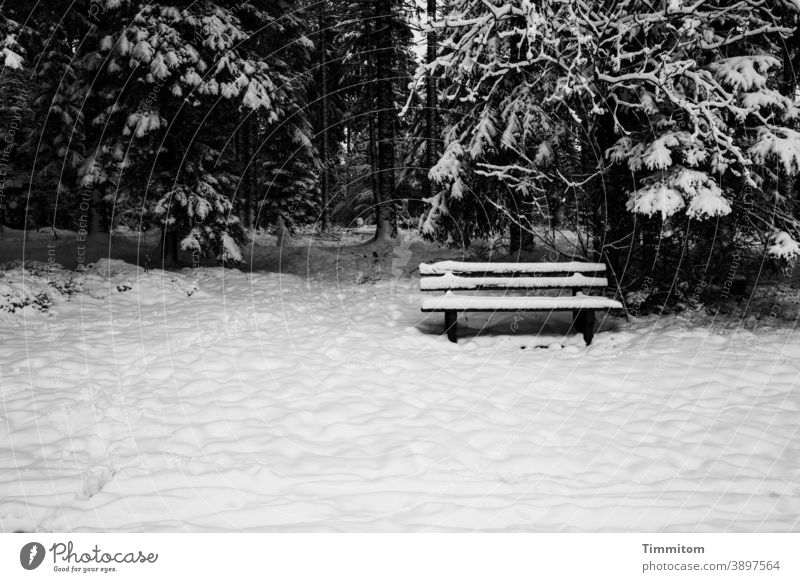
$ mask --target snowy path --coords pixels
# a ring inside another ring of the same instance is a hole
[[[0,530],[260,530],[344,531],[459,530],[554,531],[798,531],[800,525],[800,338],[789,331],[722,336],[687,327],[681,319],[648,320],[601,332],[588,350],[574,334],[564,339],[567,316],[560,313],[536,336],[541,316],[527,316],[518,334],[508,333],[514,314],[492,319],[495,334],[451,344],[439,336],[441,314],[420,314],[418,280],[358,286],[306,282],[294,276],[250,275],[213,269],[161,277],[159,272],[137,277],[135,268],[113,261],[111,279],[93,276],[94,292],[56,306],[54,318],[32,311],[7,316],[0,352]],[[487,318],[469,317],[473,329]]]

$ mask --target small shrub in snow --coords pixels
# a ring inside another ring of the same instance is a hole
[[[24,308],[29,307],[42,312],[46,312],[57,302],[53,295],[58,296],[58,292],[53,289],[48,289],[48,282],[35,275],[18,271],[0,273],[0,311],[12,313]]]

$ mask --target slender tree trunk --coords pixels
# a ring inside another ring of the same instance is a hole
[[[521,233],[519,228],[515,223],[511,223],[510,227],[509,236],[509,255],[518,255],[520,251],[521,241]]]
[[[596,179],[588,183],[585,196],[577,189],[573,191],[576,202],[575,212],[576,218],[575,225],[581,236],[579,240],[585,238],[586,250],[592,252],[603,261],[603,246],[607,241],[605,237],[607,216],[603,204],[602,179]],[[575,170],[581,181],[586,179],[597,171],[598,161],[594,146],[598,144],[591,126],[580,129],[587,139],[580,146],[580,151]]]
[[[276,245],[277,247],[281,247],[289,241],[290,235],[284,219],[282,215],[278,214],[276,220],[276,236],[277,234]]]
[[[329,112],[328,97],[329,93],[326,25],[327,21],[327,0],[319,0],[319,21],[321,52],[321,120],[322,124],[320,153],[323,166],[321,181],[321,211],[320,224],[322,232],[326,232],[329,228],[329,134]]]
[[[533,227],[526,219],[529,213],[525,209],[523,202],[520,196],[512,191],[511,195],[514,202],[514,206],[513,211],[516,216],[519,223],[513,222],[510,225],[510,239],[509,248],[510,254],[519,258],[524,252],[533,252],[535,244],[533,233],[529,230]]]
[[[368,130],[370,173],[370,182],[375,208],[375,214],[376,226],[379,222],[380,218],[379,208],[380,186],[381,177],[378,170],[378,156],[375,113],[376,105],[375,92],[376,76],[374,64],[374,56],[373,51],[369,50],[367,57],[367,64],[369,72],[373,76],[367,83],[367,98],[369,111]],[[373,47],[372,37],[372,25],[370,20],[365,21],[367,37],[367,44],[370,49]]]
[[[247,157],[246,153],[248,149],[246,145],[247,133],[247,125],[245,121],[245,125],[236,133],[234,138],[235,156],[240,174],[239,182],[233,206],[234,213],[242,217],[245,209],[248,185],[247,182]]]
[[[534,249],[534,238],[527,225],[523,226],[515,223],[510,224],[510,242],[509,246],[510,254],[519,258],[524,253],[532,252]]]
[[[428,175],[428,173],[435,163],[437,150],[436,143],[434,139],[436,122],[437,94],[437,80],[429,69],[426,81],[426,130],[425,135],[426,143],[425,176],[423,180],[424,189],[426,198],[431,198],[434,193],[434,186]],[[432,28],[427,35],[427,50],[426,61],[429,65],[436,60],[437,46],[437,34]],[[437,0],[427,0],[427,14],[429,25],[436,19]]]
[[[534,248],[534,236],[532,232],[532,205],[526,202],[523,195],[519,191],[500,182],[496,182],[495,187],[499,193],[504,187],[507,192],[508,210],[516,219],[511,220],[509,226],[509,254],[519,259],[523,253],[532,252]],[[502,165],[513,163],[514,157],[511,152],[503,152],[499,154],[498,163]]]
[[[178,264],[179,260],[179,252],[178,235],[176,231],[165,226],[163,232],[162,245],[162,267],[166,266],[163,263],[167,260],[171,261],[174,264]]]
[[[375,213],[376,225],[380,219],[379,205],[381,186],[381,176],[379,170],[377,140],[376,125],[373,112],[370,112],[369,129],[369,151],[370,167],[370,181],[375,207]]]
[[[234,205],[234,212],[240,219],[245,229],[249,230],[253,228],[255,216],[254,210],[258,189],[258,163],[256,151],[258,139],[258,118],[253,114],[245,120],[235,137],[236,157],[241,173],[239,185]]]
[[[244,200],[243,219],[247,230],[253,229],[254,225],[254,209],[258,194],[258,128],[259,126],[257,117],[253,117],[248,123],[246,132],[247,144],[247,158],[249,165],[247,177],[247,189]]]
[[[592,240],[590,246],[597,254],[599,260],[607,263],[611,270],[606,272],[610,280],[615,279],[614,284],[622,289],[632,280],[642,274],[651,275],[653,271],[647,271],[652,265],[647,265],[641,254],[637,254],[636,259],[632,260],[630,255],[641,250],[635,242],[636,232],[636,219],[632,213],[627,210],[628,192],[634,190],[636,186],[633,175],[626,166],[610,164],[601,156],[615,143],[617,138],[614,132],[615,122],[611,115],[604,115],[594,126],[587,128],[586,134],[588,138],[582,161],[586,173],[598,172],[598,166],[602,166],[602,177],[596,178],[587,186],[588,208],[581,222],[589,227]],[[625,281],[618,279],[622,274],[626,274]]]
[[[395,185],[395,125],[397,113],[395,109],[393,90],[393,78],[396,74],[393,61],[392,0],[375,0],[375,15],[378,23],[376,49],[377,107],[377,134],[379,191],[376,201],[377,219],[375,240],[388,240],[396,238],[397,230],[395,206],[396,202]]]
[[[90,214],[89,234],[109,233],[107,222],[105,202],[100,191],[98,190],[93,190],[92,195],[92,204]],[[55,227],[55,216],[53,222],[53,227]]]
[[[344,191],[344,199],[349,201],[351,193],[351,182],[352,178],[351,165],[352,145],[351,132],[352,130],[349,122],[345,123],[346,146],[346,163],[344,167],[345,176]]]

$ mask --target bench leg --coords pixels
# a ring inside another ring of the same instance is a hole
[[[447,334],[449,340],[454,343],[457,343],[457,311],[445,311],[445,330]]]
[[[582,333],[584,329],[585,323],[585,312],[581,310],[573,310],[573,326],[577,334],[578,333]]]
[[[582,312],[583,318],[583,335],[586,345],[589,346],[592,342],[594,335],[595,316],[595,312],[591,310],[587,310]]]

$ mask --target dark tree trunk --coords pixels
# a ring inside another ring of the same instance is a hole
[[[525,252],[532,252],[534,249],[534,238],[528,227],[521,226],[513,222],[510,226],[510,241],[509,248],[510,254],[518,257]]]
[[[276,218],[275,227],[276,225],[276,246],[281,247],[288,243],[290,239],[290,234],[285,221],[282,215],[278,214]]]
[[[240,173],[239,185],[237,189],[233,207],[236,214],[241,217],[244,215],[248,190],[247,177],[248,165],[247,152],[249,148],[247,146],[247,123],[246,120],[244,124],[234,137],[235,155]]]
[[[436,162],[437,145],[434,138],[436,122],[437,94],[437,79],[429,69],[426,81],[426,128],[425,132],[426,146],[426,154],[425,165],[426,173],[423,181],[425,197],[430,199],[434,193],[434,185],[427,174]],[[435,30],[430,30],[427,36],[427,50],[426,61],[429,65],[435,61],[437,50],[437,36]],[[436,16],[437,0],[427,0],[427,12],[428,22],[432,23]]]
[[[375,90],[374,55],[371,49],[367,56],[367,65],[369,73],[374,76],[366,84],[367,88],[368,114],[368,130],[370,173],[370,183],[376,210],[376,224],[378,223],[379,217],[378,207],[380,192],[380,176],[378,172],[378,158],[375,113],[376,104],[375,95]],[[370,20],[365,20],[367,39],[367,43],[370,48],[373,46],[372,24]]]
[[[534,236],[532,232],[531,211],[532,205],[526,202],[523,197],[516,189],[505,186],[501,183],[496,183],[496,189],[506,188],[509,201],[509,212],[514,216],[514,220],[509,220],[509,254],[519,258],[524,253],[534,251]],[[502,152],[499,158],[501,164],[514,162],[514,155],[510,152]]]
[[[348,162],[344,167],[345,175],[344,192],[345,200],[350,200],[351,188],[351,168]],[[346,160],[349,161],[352,152],[351,145],[351,127],[348,121],[345,126],[346,140]]]
[[[368,126],[369,140],[370,182],[376,209],[376,224],[380,214],[377,211],[377,205],[379,204],[380,190],[380,181],[381,177],[378,171],[378,159],[377,140],[375,116],[374,112],[370,110],[369,115],[369,128]],[[373,96],[374,88],[370,82],[368,92],[370,105],[375,102]]]
[[[528,219],[530,213],[520,195],[512,190],[511,195],[513,202],[513,212],[517,218],[516,222],[512,221],[510,225],[510,232],[509,253],[515,256],[519,259],[523,253],[534,251],[534,236],[531,230],[532,226]]]
[[[376,231],[375,240],[387,240],[397,238],[395,179],[395,125],[397,114],[394,103],[393,80],[396,74],[393,61],[392,0],[375,0],[375,13],[377,25],[375,50],[377,91],[377,155],[378,192],[376,198]]]
[[[509,254],[511,255],[518,254],[521,246],[521,235],[519,227],[513,223],[510,225],[509,240]]]
[[[641,216],[636,218],[640,226],[640,230],[642,238],[642,267],[645,273],[655,273],[657,264],[659,241],[661,233],[661,220],[659,216],[649,217]]]
[[[591,229],[593,238],[591,250],[596,252],[597,260],[607,263],[610,268],[608,278],[621,288],[625,286],[652,266],[645,263],[636,243],[636,224],[634,216],[627,208],[628,192],[635,190],[634,176],[626,166],[618,164],[608,165],[603,155],[615,142],[617,137],[614,131],[614,119],[610,114],[600,119],[598,125],[587,130],[590,148],[586,146],[582,161],[585,173],[590,174],[598,171],[598,166],[602,167],[602,175],[591,182],[587,187],[587,217],[582,222]],[[619,280],[623,273],[627,276],[625,281]],[[635,254],[635,263],[631,260]]]
[[[329,88],[328,79],[327,36],[326,32],[327,12],[326,0],[319,0],[319,22],[321,53],[321,138],[320,153],[323,166],[321,178],[321,207],[320,226],[323,233],[329,229],[329,130],[329,109],[328,102]]]
[[[176,265],[179,263],[179,253],[178,234],[175,230],[166,228],[163,230],[162,263],[162,267],[167,266],[163,263],[170,261]]]
[[[247,140],[247,157],[249,165],[247,176],[247,188],[244,199],[243,220],[245,224],[245,228],[249,230],[254,227],[255,214],[254,210],[258,196],[258,140],[259,126],[258,117],[253,115],[248,122],[246,134]]]
[[[98,190],[94,190],[92,194],[92,204],[90,214],[89,234],[93,234],[108,233],[110,229],[108,223],[105,201],[103,200],[102,193]],[[53,220],[53,224],[55,225],[55,220]]]

